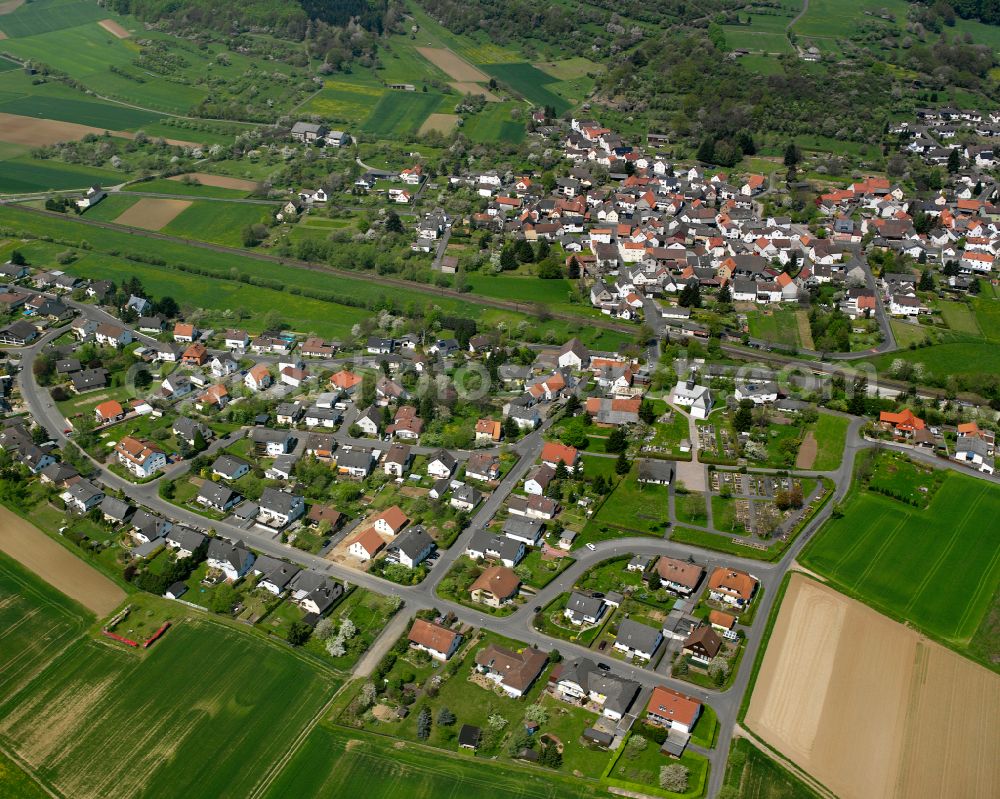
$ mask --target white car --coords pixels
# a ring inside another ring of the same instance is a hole
[[[596,546],[592,543],[588,543],[584,546],[590,550],[592,551],[596,551]]]

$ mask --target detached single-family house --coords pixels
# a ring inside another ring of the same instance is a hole
[[[271,527],[283,528],[303,515],[305,511],[304,497],[269,487],[263,490],[259,503],[258,521]]]
[[[363,562],[367,561],[373,558],[385,547],[385,543],[381,536],[372,528],[367,528],[352,540],[348,547],[349,554]]]
[[[243,577],[249,570],[255,559],[255,555],[239,541],[232,544],[222,538],[211,538],[209,544],[207,561],[209,569],[220,571],[225,575],[227,581],[235,581]]]
[[[512,601],[517,597],[521,584],[520,580],[512,569],[504,566],[491,566],[484,569],[469,588],[471,600],[496,608],[502,607]]]
[[[542,673],[548,661],[547,654],[530,646],[518,652],[495,644],[490,644],[477,652],[475,658],[475,667],[478,672],[495,683],[510,697],[519,698],[527,692]]]
[[[688,734],[692,731],[702,711],[702,705],[698,700],[674,690],[660,686],[656,686],[653,691],[646,709],[646,719],[648,723],[658,726]]]
[[[412,648],[425,651],[437,660],[446,661],[452,657],[460,645],[463,637],[458,633],[422,619],[416,619],[409,632],[408,639]]]
[[[661,630],[636,622],[631,619],[623,619],[619,625],[613,649],[623,652],[626,656],[648,661],[653,657],[663,640],[663,635]]]
[[[728,604],[740,609],[747,607],[753,599],[759,582],[753,576],[740,570],[718,567],[711,573],[708,585],[710,599]]]

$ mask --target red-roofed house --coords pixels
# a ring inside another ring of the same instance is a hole
[[[544,446],[541,453],[541,461],[555,469],[560,461],[564,463],[568,471],[574,472],[579,461],[579,455],[577,449],[573,447],[566,446],[558,442],[547,442]]]

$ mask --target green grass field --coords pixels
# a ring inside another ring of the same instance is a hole
[[[514,277],[503,275],[493,275],[478,273],[468,274],[468,283],[474,293],[489,297],[530,302],[540,302],[552,305],[565,304],[571,287],[566,279],[541,279],[535,276]]]
[[[0,103],[0,113],[5,113],[70,122],[114,131],[138,128],[161,118],[161,114],[113,104],[42,95],[29,95],[12,100]]]
[[[985,341],[962,341],[960,342],[946,342],[912,350],[902,350],[875,357],[872,361],[878,369],[888,372],[894,360],[900,359],[913,363],[923,364],[929,376],[942,379],[950,375],[968,375],[1000,372],[1000,349]]]
[[[849,418],[828,413],[821,412],[812,430],[818,446],[817,455],[812,468],[819,471],[828,471],[838,468],[842,460],[845,446],[848,427],[850,422]]]
[[[126,178],[121,173],[79,165],[60,162],[34,159],[29,156],[21,156],[16,158],[0,162],[0,193],[35,193],[50,190],[84,188],[95,183],[111,185],[121,182]]]
[[[113,221],[138,201],[139,197],[120,192],[110,194],[98,204],[84,212],[84,217],[91,220],[106,221]]]
[[[1000,488],[961,474],[948,473],[926,509],[919,509],[861,489],[845,502],[842,517],[829,521],[798,558],[807,567],[830,578],[841,590],[896,618],[902,618],[962,652],[966,650],[1000,584],[1000,549],[996,545],[996,519],[1000,511]]]
[[[748,324],[751,337],[761,339],[783,345],[794,347],[802,346],[799,334],[797,317],[798,311],[793,308],[770,309],[766,312],[756,310],[748,312]]]
[[[408,743],[399,748],[392,746],[391,739],[343,728],[320,725],[316,727],[270,786],[264,799],[276,799],[293,796],[335,799],[348,795],[363,796],[367,799],[395,799],[404,795],[412,799],[437,799],[487,795],[501,799],[588,799],[606,793],[600,786],[567,779],[547,770],[524,766],[500,766],[471,756],[449,755],[440,750]]]
[[[511,118],[511,110],[519,105],[515,103],[489,103],[483,111],[468,118],[460,131],[471,140],[478,143],[503,142],[517,143],[522,142],[526,134],[524,123]]]
[[[725,786],[735,789],[738,799],[818,799],[818,795],[811,789],[769,758],[750,742],[743,738],[735,738],[731,748],[725,776]]]
[[[301,108],[302,112],[308,114],[319,114],[329,119],[355,123],[366,120],[373,111],[385,93],[383,89],[379,87],[352,84],[341,81],[327,81],[323,89]]]
[[[909,5],[901,0],[817,0],[810,0],[807,12],[792,28],[799,36],[819,39],[836,38],[847,38],[856,33],[862,23],[869,18],[864,12],[872,12],[876,14],[885,9],[894,14],[897,20],[905,20]]]
[[[522,62],[495,64],[480,64],[483,70],[516,93],[538,106],[552,106],[558,115],[569,109],[572,105],[564,98],[547,88],[548,84],[554,83],[552,77],[529,63]]]
[[[237,189],[232,189],[195,183],[186,183],[182,181],[162,178],[135,183],[125,187],[124,191],[176,195],[186,197],[200,197],[224,199],[241,199],[246,197],[247,192]]]
[[[666,486],[648,485],[637,483],[637,466],[617,484],[614,490],[588,523],[587,527],[614,527],[626,532],[660,535],[669,516],[668,501],[669,491]],[[588,536],[589,531],[585,529],[584,536]],[[615,462],[609,458],[609,463]]]
[[[4,754],[0,753],[0,799],[47,799],[50,795],[30,776]]]
[[[88,23],[95,23],[110,16],[108,10],[91,3],[78,0],[35,0],[35,2],[23,5],[13,12],[3,16],[2,30],[11,39],[47,33]]]
[[[161,231],[168,234],[208,242],[238,247],[243,244],[242,231],[246,226],[266,222],[272,213],[272,207],[253,204],[228,203],[211,201],[199,202],[195,201],[175,218]]]
[[[92,797],[113,795],[153,797],[247,795],[266,772],[292,745],[296,736],[331,697],[336,685],[334,679],[285,649],[217,623],[193,619],[177,624],[145,655],[84,638],[46,671],[43,677],[3,704],[0,716],[0,736],[19,756],[65,796]]]
[[[980,336],[984,334],[980,329],[979,324],[975,310],[965,303],[948,301],[940,303],[939,307],[941,311],[942,318],[951,330],[957,333],[962,333],[974,336]]]
[[[442,95],[430,92],[387,91],[380,98],[361,128],[365,132],[380,136],[405,136],[414,135],[429,115],[436,110],[441,101]]]
[[[0,696],[11,696],[41,671],[83,632],[91,616],[86,610],[40,580],[9,558],[0,553]]]

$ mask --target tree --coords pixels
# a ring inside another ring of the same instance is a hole
[[[615,472],[619,475],[625,475],[630,471],[631,465],[624,451],[621,451],[618,456],[615,463]]]
[[[514,254],[517,260],[521,263],[530,263],[534,261],[535,255],[534,251],[529,243],[524,239],[518,239],[514,246]]]
[[[688,768],[678,763],[661,767],[659,780],[660,788],[677,793],[683,793],[687,791],[688,785],[689,772]]]
[[[924,269],[921,274],[917,288],[922,291],[932,291],[935,287],[933,275],[930,269]]]
[[[624,430],[620,427],[616,427],[610,433],[606,442],[606,450],[611,453],[623,453],[627,447],[628,441]]]
[[[424,706],[418,715],[416,725],[417,736],[422,740],[426,740],[430,735],[432,723],[432,714],[429,707]]]
[[[293,646],[300,646],[306,643],[311,635],[312,629],[307,623],[301,620],[296,620],[290,626],[286,637],[289,643]]]
[[[743,129],[736,134],[735,141],[736,145],[740,148],[742,154],[750,156],[755,155],[757,151],[753,137],[749,130]]]
[[[559,752],[558,745],[550,740],[546,740],[542,744],[539,756],[539,763],[544,766],[555,769],[561,768],[562,763],[562,754]]]
[[[253,225],[248,225],[242,229],[242,242],[244,247],[256,247],[261,241],[257,235],[257,231]]]
[[[700,162],[708,164],[714,162],[715,154],[715,142],[713,138],[709,136],[703,139],[698,149],[696,157]]]
[[[947,170],[951,175],[959,171],[961,167],[961,162],[958,150],[959,149],[953,148],[950,152],[947,163]]]
[[[740,401],[739,407],[734,415],[733,422],[733,428],[738,432],[745,432],[751,429],[752,423],[752,411],[753,403],[750,399],[745,399]]]
[[[783,162],[784,166],[791,169],[797,166],[801,159],[801,154],[797,145],[793,142],[789,142],[785,149]]]
[[[511,271],[516,269],[518,264],[514,249],[514,248],[509,245],[505,245],[502,249],[500,254],[499,263],[502,271]]]
[[[576,280],[580,278],[580,265],[575,255],[570,258],[568,266],[568,277],[573,280]]]
[[[152,384],[153,380],[152,376],[148,369],[139,369],[136,373],[134,379],[134,383],[137,388],[143,389],[147,388]]]
[[[326,641],[334,635],[335,629],[335,625],[332,619],[328,618],[324,618],[318,622],[313,632],[313,636],[320,641]]]
[[[724,285],[720,290],[717,296],[718,302],[724,304],[728,304],[732,302],[732,294],[730,289],[728,285]]]
[[[173,318],[179,315],[180,310],[178,304],[174,298],[170,296],[165,296],[153,303],[153,311],[168,318]]]
[[[695,308],[701,308],[700,284],[695,279],[686,284],[680,293],[678,299],[678,305],[682,307]]]
[[[449,708],[445,706],[439,712],[437,718],[437,724],[441,726],[450,726],[456,723],[456,716],[451,712]]]
[[[656,418],[656,413],[652,402],[647,400],[643,400],[640,405],[639,411],[638,413],[640,420],[647,424],[651,424],[655,422]]]
[[[225,614],[230,613],[237,600],[237,593],[235,589],[232,585],[226,583],[217,587],[209,601],[209,609],[216,613]]]
[[[9,259],[11,264],[17,266],[22,266],[27,265],[27,261],[23,255],[20,251],[15,249],[10,254]]]
[[[540,262],[545,260],[549,256],[551,248],[547,240],[541,239],[538,243],[535,254],[535,261]]]
[[[385,223],[385,228],[387,232],[395,234],[402,233],[404,232],[404,227],[398,214],[394,210],[390,209],[386,214]]]

